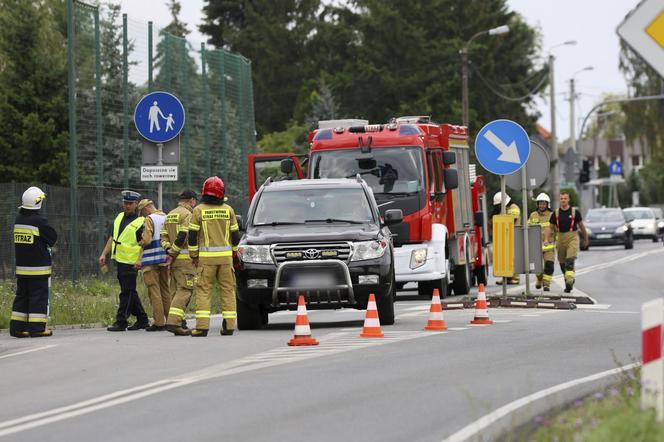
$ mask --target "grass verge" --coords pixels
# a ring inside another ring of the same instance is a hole
[[[550,415],[538,417],[517,436],[504,438],[508,441],[563,442],[572,441],[604,442],[643,441],[664,441],[664,425],[657,422],[654,410],[640,410],[640,370],[634,370],[623,374],[619,384],[573,403],[560,410],[556,410]]]
[[[54,278],[52,282],[49,325],[69,325],[102,324],[106,325],[114,323],[118,303],[119,285],[116,279],[111,277],[102,277],[98,278],[83,278],[75,284],[68,280]],[[0,280],[0,329],[8,329],[16,287],[16,280]],[[152,309],[147,294],[146,288],[142,281],[140,274],[137,280],[137,289],[143,305],[148,315],[152,316]],[[212,300],[212,314],[221,312],[220,305],[218,287],[216,287]],[[195,299],[191,300],[189,308],[192,313],[195,309]]]

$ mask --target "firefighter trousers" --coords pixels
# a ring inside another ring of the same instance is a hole
[[[166,322],[166,318],[169,312],[171,301],[169,286],[169,270],[167,266],[152,265],[144,267],[143,273],[143,279],[148,291],[149,296],[153,311],[154,325],[159,326],[164,326]]]
[[[537,274],[537,281],[538,285],[542,285],[544,287],[550,287],[553,275],[554,269],[554,265],[555,255],[554,250],[548,250],[543,252],[543,273]]]
[[[136,290],[136,282],[137,272],[131,264],[117,263],[117,277],[120,285],[121,291],[119,295],[119,304],[116,316],[116,324],[125,327],[128,325],[128,317],[132,315],[136,316],[138,324],[148,324],[148,317],[144,310],[140,299]]]
[[[571,232],[562,232],[558,233],[556,242],[558,259],[561,269],[564,274],[566,284],[570,285],[574,283],[575,273],[574,267],[577,256],[579,240],[576,230]]]
[[[237,315],[236,311],[235,276],[232,264],[216,264],[214,265],[202,265],[199,269],[198,277],[196,285],[196,329],[203,330],[209,330],[211,299],[215,281],[220,284],[220,293],[223,323],[222,327],[226,330],[234,330]]]
[[[170,291],[172,295],[172,299],[168,316],[167,323],[169,325],[179,326],[185,318],[186,312],[186,308],[190,301],[196,281],[196,272],[194,266],[188,263],[187,265],[179,266],[171,268]]]
[[[48,313],[50,282],[50,278],[17,278],[17,282],[16,295],[13,303],[10,324],[10,336],[17,336],[21,333],[28,332],[41,332],[45,331],[48,318]]]

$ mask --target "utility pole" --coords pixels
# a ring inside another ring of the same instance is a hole
[[[555,88],[554,65],[555,58],[552,53],[549,56],[549,72],[550,94],[551,134],[551,147],[554,164],[553,169],[552,200],[556,205],[559,200],[560,190],[560,165],[558,147],[557,141],[556,122],[555,93]]]
[[[575,81],[573,77],[570,80],[570,136],[571,146],[575,155],[577,152],[577,146],[575,132]]]

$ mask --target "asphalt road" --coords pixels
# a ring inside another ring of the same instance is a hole
[[[578,264],[577,288],[599,302],[593,308],[568,311],[548,310],[491,309],[492,326],[468,326],[473,310],[445,311],[448,332],[424,332],[429,302],[402,292],[397,305],[397,324],[384,328],[385,339],[359,339],[364,312],[351,310],[309,312],[314,336],[321,341],[318,347],[290,348],[286,344],[293,334],[294,312],[272,314],[268,330],[239,332],[231,337],[218,335],[220,319],[216,317],[210,336],[200,339],[140,331],[111,334],[103,330],[58,330],[52,338],[17,340],[0,333],[0,440],[41,441],[45,440],[162,441],[208,438],[239,441],[336,441],[340,440],[387,441],[440,441],[498,407],[539,390],[638,360],[640,349],[640,303],[663,295],[660,285],[664,259],[662,243],[638,240],[633,251],[616,247],[594,248],[581,254]],[[489,291],[500,291],[494,284]]]

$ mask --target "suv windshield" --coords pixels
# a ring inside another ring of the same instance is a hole
[[[395,147],[393,148],[373,148],[370,153],[362,153],[357,149],[332,150],[315,152],[312,157],[313,173],[313,178],[352,178],[359,174],[372,189],[375,194],[387,193],[398,194],[421,192],[424,188],[422,158],[421,149],[414,147]]]
[[[588,223],[600,223],[605,222],[609,223],[618,222],[623,222],[625,221],[622,213],[618,210],[613,210],[609,211],[605,210],[590,210],[585,218]]]
[[[655,217],[654,212],[650,209],[627,209],[623,211],[627,217],[635,219],[654,219]]]
[[[289,224],[311,222],[341,222],[362,223],[373,222],[374,218],[366,195],[363,189],[359,188],[327,188],[305,189],[293,189],[273,191],[264,191],[261,195],[256,207],[253,219],[253,225]]]

